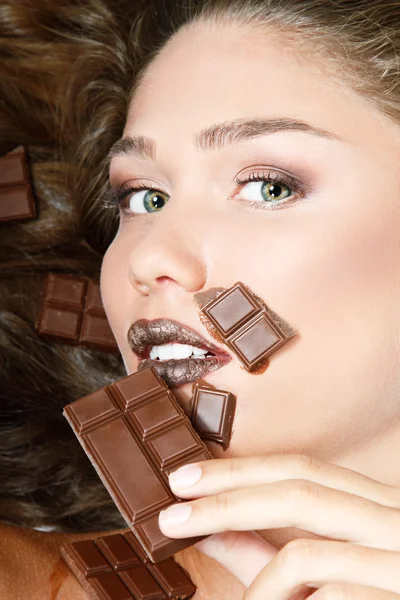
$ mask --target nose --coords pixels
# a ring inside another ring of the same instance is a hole
[[[155,215],[147,218],[152,219],[143,229],[139,239],[131,245],[129,263],[129,279],[132,286],[142,295],[147,296],[166,287],[178,287],[187,292],[196,292],[204,287],[207,277],[207,271],[204,258],[201,254],[201,235],[198,228],[196,228],[194,215],[178,213],[168,206]]]

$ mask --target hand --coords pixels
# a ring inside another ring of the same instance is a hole
[[[313,600],[400,600],[400,489],[379,482],[351,470],[326,463],[307,456],[294,454],[207,461],[185,466],[170,475],[170,484],[174,494],[185,499],[196,499],[190,502],[175,505],[160,513],[160,527],[165,535],[175,538],[212,534],[223,534],[208,538],[197,545],[207,554],[212,556],[227,568],[247,586],[246,600],[294,600],[312,592],[307,586],[318,589],[309,597]],[[252,530],[294,527],[331,539],[325,540],[297,539],[289,542],[278,552]]]

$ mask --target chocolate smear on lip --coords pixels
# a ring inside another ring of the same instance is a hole
[[[211,337],[213,337],[215,341],[221,344],[224,344],[224,341],[217,331],[207,318],[201,313],[199,313],[199,317],[201,322]]]
[[[207,303],[212,301],[216,299],[220,294],[226,291],[226,288],[220,287],[214,287],[204,291],[196,293],[193,297],[199,308],[202,309]]]

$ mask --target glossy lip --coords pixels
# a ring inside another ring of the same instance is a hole
[[[191,382],[206,376],[209,372],[217,370],[232,360],[231,356],[214,344],[209,342],[201,335],[194,330],[175,321],[162,318],[153,320],[140,319],[132,324],[128,331],[127,336],[130,347],[140,360],[138,370],[152,366],[170,387],[175,387]],[[153,360],[149,358],[152,347],[172,343],[182,343],[205,349],[214,355],[203,358],[191,357],[186,359],[173,360]]]

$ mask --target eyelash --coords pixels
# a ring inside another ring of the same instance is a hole
[[[298,179],[280,171],[268,171],[268,174],[264,171],[253,171],[247,175],[242,179],[238,177],[235,180],[236,185],[244,185],[253,182],[270,182],[274,185],[278,185],[283,184],[295,192],[292,196],[268,205],[266,201],[244,201],[252,207],[267,210],[277,210],[281,208],[292,204],[302,198],[306,195],[306,186]]]
[[[278,171],[269,171],[268,173],[261,171],[254,171],[242,178],[237,177],[234,182],[238,186],[242,186],[252,182],[270,182],[275,185],[283,184],[292,190],[295,194],[287,199],[284,199],[268,206],[265,201],[245,200],[239,199],[237,200],[245,202],[253,208],[260,208],[266,210],[276,210],[284,206],[290,205],[299,199],[304,197],[306,193],[305,186],[301,181],[282,172]],[[128,183],[126,183],[115,189],[109,188],[107,194],[104,204],[105,208],[114,208],[121,205],[130,195],[143,190],[149,190],[165,194],[165,192],[140,183],[134,186]]]

